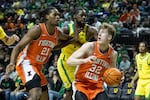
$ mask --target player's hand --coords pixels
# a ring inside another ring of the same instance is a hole
[[[9,74],[14,71],[15,67],[15,66],[16,65],[11,63],[7,65],[6,69],[6,73]]]
[[[93,56],[89,56],[89,57],[85,59],[85,63],[90,62],[90,63],[94,62],[97,58],[98,57],[91,55]]]
[[[131,84],[131,87],[134,87],[135,85],[133,79],[130,84]]]
[[[19,41],[21,39],[15,34],[14,34],[10,37],[12,38],[16,41]]]
[[[123,83],[125,79],[125,77],[123,73],[122,76],[120,84],[124,84]]]

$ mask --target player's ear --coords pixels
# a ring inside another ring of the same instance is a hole
[[[112,39],[112,35],[108,35],[108,40],[111,41]]]

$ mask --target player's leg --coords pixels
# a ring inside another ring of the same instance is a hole
[[[136,89],[135,93],[134,100],[143,100],[141,99],[145,97],[145,91],[143,85],[144,81],[143,81],[139,79],[137,83]]]
[[[27,100],[40,100],[40,99],[42,92],[41,88],[33,88],[29,90],[29,96]]]
[[[36,74],[35,74],[32,80],[28,81],[25,85],[25,86],[27,90],[28,92],[29,90],[29,96],[27,100],[40,100],[40,98],[42,94],[42,90],[40,82],[40,77]]]
[[[47,84],[47,80],[44,75],[43,73],[38,73],[40,77],[41,80],[41,84],[42,88],[41,86],[42,90],[42,94],[40,100],[48,100],[49,98],[48,89]]]
[[[72,100],[72,93],[73,95],[72,90],[66,90],[65,93],[64,99],[62,100]]]
[[[49,98],[48,91],[49,90],[45,90],[41,92],[43,93],[42,94],[40,100],[48,100],[49,99],[48,96]]]
[[[98,96],[94,97],[96,98],[92,100],[109,100],[109,99],[105,91],[103,92],[102,92],[96,95]]]
[[[40,77],[36,74],[32,80],[28,82],[27,82],[25,86],[26,86],[27,90],[29,90],[29,96],[28,100],[48,100],[48,90],[47,85],[41,87],[41,81]]]
[[[145,80],[147,81],[145,84],[145,100],[150,100],[150,79]]]
[[[76,92],[75,90],[75,93],[74,100],[88,100],[88,99],[85,94],[77,90]],[[101,100],[105,100],[107,99],[103,99]]]
[[[40,70],[41,66],[37,66],[37,65],[35,66],[30,64],[28,60],[24,60],[22,64],[18,65],[17,64],[16,70],[22,81],[26,88],[29,93],[29,97],[28,100],[39,100],[42,94],[42,87],[40,86],[46,86],[47,84],[46,78],[44,76]],[[46,97],[47,98],[49,97],[45,95]],[[48,100],[49,99],[44,99],[44,100]]]
[[[67,66],[66,61],[65,62],[62,58],[61,60],[61,56],[58,60],[57,66],[59,74],[61,78],[61,80],[62,80],[66,91],[65,92],[64,100],[72,100],[72,82],[74,79],[74,75],[75,67],[69,66]]]

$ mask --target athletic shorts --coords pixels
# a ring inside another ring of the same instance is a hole
[[[25,86],[28,86],[26,87],[28,90],[35,87],[42,87],[47,86],[47,81],[43,73],[42,72],[42,66],[40,65],[34,65],[29,62],[29,60],[23,60],[23,62],[16,66],[16,70],[22,81]]]
[[[57,64],[57,68],[62,81],[63,81],[64,85],[64,86],[66,89],[67,90],[71,90],[73,79],[74,81],[74,74],[76,67],[72,66],[68,66],[66,63],[67,59],[69,58],[63,54],[60,54]]]
[[[72,84],[73,95],[72,98],[73,96],[73,100],[86,100],[85,98],[86,96],[87,100],[108,100],[107,98],[108,98],[104,91],[103,85],[102,87],[96,87],[96,85],[93,86],[93,84],[87,84],[83,82],[78,82],[80,81],[76,82],[74,81]],[[79,97],[77,96],[81,94],[78,94],[78,91],[84,94],[85,96],[80,95],[82,96],[78,98]]]
[[[89,100],[87,96],[83,93],[77,90],[75,93],[74,98],[73,96],[73,100]],[[104,92],[98,93],[95,98],[91,99],[94,100],[109,100],[109,99],[105,91]]]
[[[146,100],[149,100],[150,98],[150,79],[139,79],[137,83],[136,91],[135,92],[135,96],[144,96]]]

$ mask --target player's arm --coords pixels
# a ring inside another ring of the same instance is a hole
[[[93,40],[97,40],[98,34],[98,29],[97,31],[96,27],[92,26],[88,26],[87,35],[89,41]]]
[[[150,56],[149,54],[147,61],[148,65],[150,65]]]
[[[19,41],[19,37],[16,35],[15,34],[11,36],[7,36],[7,35],[4,31],[0,25],[0,39],[7,45],[11,45],[15,43],[15,41]]]
[[[59,41],[60,40],[68,40],[69,39],[69,35],[65,33],[68,33],[68,28],[66,27],[63,28],[62,29],[58,28],[59,33],[58,36]]]
[[[92,54],[93,50],[94,47],[93,42],[89,42],[82,45],[82,46],[69,57],[67,61],[67,64],[73,66],[79,65],[85,63],[94,61],[96,58],[96,56],[89,56]],[[89,57],[86,57],[87,56]]]
[[[18,42],[20,38],[15,34],[11,35],[13,36],[7,36],[7,34],[4,38],[0,39],[7,45],[11,45],[15,43],[17,40]]]
[[[132,80],[131,81],[131,86],[134,87],[136,86],[134,85],[138,78],[139,77],[138,72],[137,70]]]
[[[115,50],[112,54],[111,59],[110,67],[116,67],[117,58],[118,54]]]
[[[69,37],[69,32],[68,27],[63,27],[62,29],[58,28],[59,33],[58,38],[58,43],[55,47],[54,49],[56,50],[57,49],[63,48],[64,47],[70,43],[69,41],[71,37]]]
[[[139,75],[138,76],[138,72],[137,70],[132,80],[133,83],[138,79]]]
[[[6,71],[8,73],[12,72],[14,68],[16,61],[16,59],[19,54],[27,44],[28,44],[33,40],[37,39],[40,35],[41,31],[40,26],[35,26],[27,32],[28,33],[24,35],[24,36],[18,44],[13,48],[10,59],[10,64],[7,66]]]

